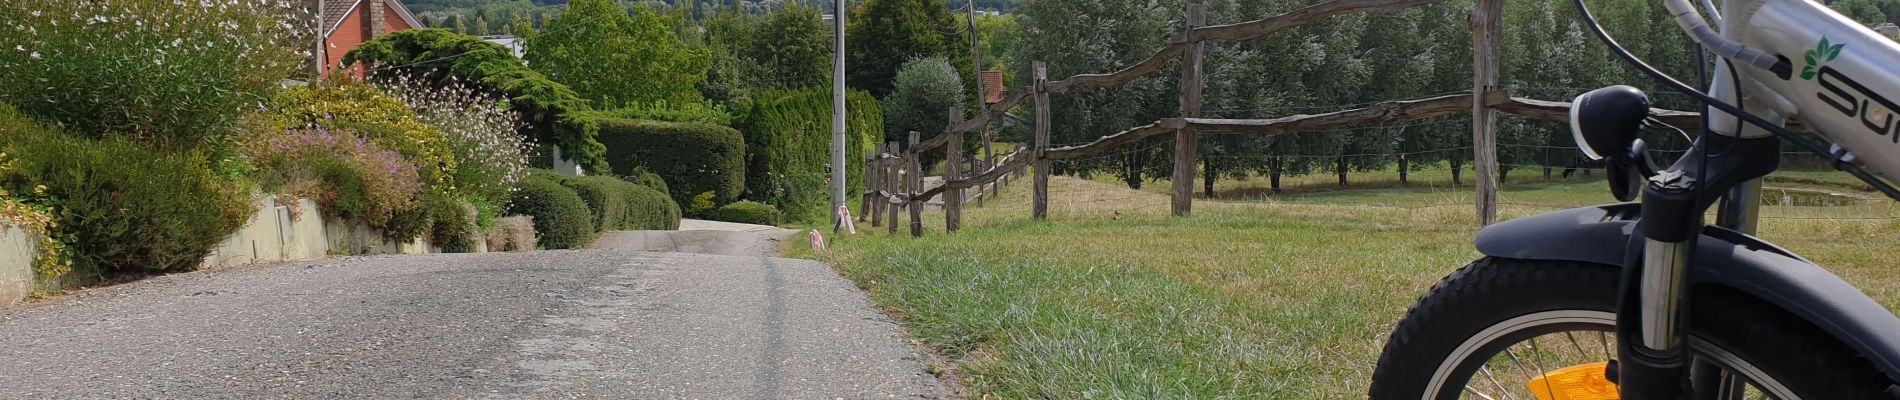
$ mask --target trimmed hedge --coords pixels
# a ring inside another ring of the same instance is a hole
[[[830,163],[832,97],[828,89],[812,88],[803,90],[761,93],[754,102],[742,105],[741,119],[738,124],[747,146],[745,199],[776,205],[786,220],[799,221],[828,216],[829,192],[827,167]],[[860,193],[863,185],[864,156],[883,135],[884,125],[880,104],[869,93],[854,90],[847,95],[846,193]]]
[[[564,249],[583,248],[591,242],[596,232],[593,216],[588,205],[576,191],[558,183],[551,171],[539,170],[520,181],[509,208],[509,213],[531,216],[539,245],[548,249]]]
[[[715,210],[707,218],[718,221],[774,226],[778,225],[782,222],[779,210],[775,207],[769,204],[750,201],[741,201],[725,205]]]
[[[8,107],[0,105],[0,153],[7,153],[7,168],[0,168],[0,188],[26,196],[25,200],[52,207],[56,225],[54,229],[71,247],[82,279],[94,274],[194,270],[220,241],[243,224],[250,214],[249,199],[237,185],[219,178],[211,169],[204,153],[160,151],[120,137],[95,140],[69,135],[57,128],[33,123]]]
[[[681,123],[611,118],[601,118],[596,121],[600,128],[598,139],[606,148],[606,158],[619,175],[634,175],[636,170],[643,167],[663,177],[670,187],[668,193],[677,204],[690,204],[694,196],[712,191],[718,204],[736,201],[745,187],[745,142],[742,134],[732,128],[704,123]]]
[[[555,180],[568,188],[573,189],[588,206],[597,231],[622,230],[668,230],[678,228],[681,210],[673,200],[656,190],[613,177],[599,176],[557,176]]]

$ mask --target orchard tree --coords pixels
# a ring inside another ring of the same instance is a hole
[[[1025,36],[1036,39],[1019,41],[1013,57],[1017,76],[1030,78],[1033,61],[1047,62],[1049,79],[1055,80],[1078,74],[1113,71],[1146,59],[1165,44],[1165,39],[1178,30],[1181,4],[1173,1],[1137,2],[1078,0],[1027,0],[1019,3],[1016,16]],[[1148,78],[1111,90],[1075,92],[1051,97],[1051,143],[1080,143],[1177,114],[1178,79]],[[1172,138],[1153,138],[1131,145],[1117,156],[1060,163],[1053,172],[1084,175],[1099,171],[1112,172],[1130,186],[1138,188],[1149,174],[1166,174],[1171,152],[1161,143]],[[1153,76],[1166,77],[1165,72]]]
[[[610,0],[574,0],[567,5],[564,12],[546,23],[544,31],[526,40],[525,58],[531,68],[570,86],[583,97],[607,107],[636,102],[700,103],[703,99],[697,87],[706,78],[710,63],[710,53],[705,49],[689,45],[674,34],[680,15],[667,15],[643,6],[636,6],[631,17],[624,9]]]

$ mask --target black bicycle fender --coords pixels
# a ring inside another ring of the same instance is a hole
[[[1789,251],[1754,237],[1717,227],[1706,227],[1699,239],[1691,281],[1697,284],[1712,284],[1732,288],[1774,304],[1824,330],[1865,356],[1893,380],[1900,381],[1900,319],[1873,299],[1835,275]],[[1633,202],[1558,211],[1499,223],[1481,230],[1476,239],[1476,248],[1486,256],[1518,259],[1585,262],[1612,265],[1633,265],[1642,245],[1641,236],[1633,236],[1640,205]]]

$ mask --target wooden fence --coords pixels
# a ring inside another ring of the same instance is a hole
[[[1206,10],[1202,4],[1187,4],[1185,29],[1171,38],[1168,45],[1143,61],[1114,72],[1078,75],[1055,81],[1048,80],[1046,64],[1034,62],[1032,82],[965,121],[962,112],[953,108],[947,130],[924,142],[918,132],[911,132],[907,148],[889,142],[870,154],[864,205],[874,226],[888,222],[894,234],[899,208],[909,209],[912,235],[921,236],[921,206],[936,195],[944,195],[947,232],[957,231],[965,189],[983,187],[992,194],[999,180],[1033,166],[1032,219],[1045,220],[1048,215],[1048,182],[1050,161],[1097,157],[1149,137],[1172,133],[1176,142],[1171,193],[1171,214],[1182,217],[1191,214],[1198,150],[1196,137],[1205,134],[1274,136],[1323,130],[1373,127],[1471,112],[1473,120],[1473,145],[1476,185],[1476,222],[1483,226],[1497,221],[1497,112],[1567,124],[1570,103],[1514,97],[1497,86],[1503,0],[1476,0],[1468,21],[1474,44],[1473,89],[1468,92],[1415,99],[1393,100],[1336,112],[1265,119],[1199,119],[1205,76],[1201,67],[1207,40],[1252,41],[1332,16],[1353,13],[1391,11],[1437,4],[1445,0],[1333,0],[1265,19],[1206,27]],[[1170,61],[1181,62],[1180,116],[1106,135],[1084,145],[1050,148],[1050,95],[1116,88],[1163,69]],[[1033,143],[1001,160],[964,162],[961,140],[965,133],[982,131],[989,123],[1028,99],[1036,109]],[[940,147],[945,148],[947,160],[943,186],[924,190],[918,154]],[[1699,113],[1652,109],[1657,121],[1689,132],[1701,129]],[[965,178],[965,172],[985,171]],[[888,221],[876,217],[888,212]]]

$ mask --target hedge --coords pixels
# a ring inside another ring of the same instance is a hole
[[[586,203],[596,231],[623,230],[666,230],[677,229],[681,217],[680,208],[672,199],[656,190],[617,178],[604,176],[563,176],[546,173],[537,173],[573,190]]]
[[[429,232],[430,242],[444,253],[467,253],[474,252],[478,242],[484,240],[484,232],[477,222],[477,210],[471,205],[447,195],[429,195],[425,205],[431,221]]]
[[[779,210],[775,207],[769,204],[750,201],[740,201],[723,206],[711,213],[707,218],[718,221],[775,226],[782,222]]]
[[[534,229],[538,235],[537,241],[539,245],[548,249],[562,249],[583,248],[588,245],[596,232],[589,207],[575,191],[557,182],[552,171],[540,170],[521,180],[509,207],[509,214],[532,216]]]
[[[739,128],[744,133],[747,146],[746,199],[776,205],[786,220],[799,221],[826,216],[829,202],[828,167],[830,160],[832,94],[824,88],[762,93],[753,101],[742,106]],[[847,193],[859,193],[863,185],[864,156],[883,135],[882,111],[877,100],[866,92],[853,90],[848,94],[846,126]]]
[[[243,224],[250,214],[249,198],[237,186],[218,177],[209,167],[206,156],[197,152],[163,152],[123,138],[89,139],[70,135],[56,128],[32,123],[8,107],[0,105],[0,122],[0,138],[0,153],[7,153],[6,168],[0,168],[0,189],[24,195],[27,201],[52,207],[56,234],[65,238],[76,259],[81,276],[108,273],[139,273],[194,270],[217,244]]]
[[[690,205],[695,196],[709,192],[714,193],[714,202],[722,204],[737,200],[745,188],[745,145],[743,135],[732,128],[704,123],[681,123],[612,118],[602,118],[595,120],[600,128],[599,140],[607,149],[606,158],[619,175],[633,175],[640,168],[656,173],[666,181],[674,203]]]

